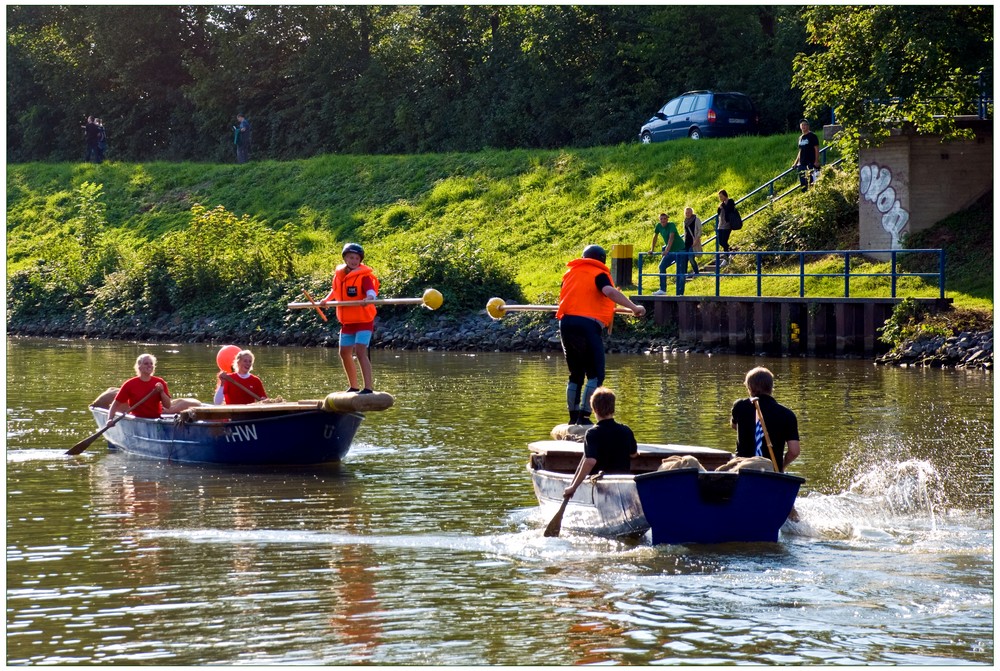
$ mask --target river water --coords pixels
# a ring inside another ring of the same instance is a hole
[[[864,361],[692,355],[610,356],[607,384],[619,392],[619,420],[631,425],[640,442],[681,442],[733,449],[728,408],[742,393],[742,375],[753,365],[767,365],[776,375],[775,397],[798,412],[803,454],[789,471],[808,478],[797,504],[800,521],[786,524],[779,543],[680,547],[610,540],[570,533],[547,539],[526,468],[528,444],[564,420],[564,364],[558,355],[374,351],[376,386],[397,396],[394,408],[368,414],[345,461],[337,467],[251,470],[184,466],[111,454],[102,440],[76,458],[63,451],[97,429],[85,407],[100,392],[128,377],[139,352],[154,352],[173,395],[212,399],[217,345],[7,339],[7,639],[7,664],[199,665],[204,664],[554,665],[590,663],[647,664],[991,664],[994,658],[993,459],[993,378],[981,372],[881,368]],[[335,349],[258,347],[256,371],[272,396],[313,399],[346,386]]]

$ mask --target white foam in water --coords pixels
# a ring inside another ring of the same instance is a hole
[[[591,560],[595,554],[638,555],[656,551],[650,546],[630,546],[614,540],[588,535],[565,534],[558,538],[545,538],[540,527],[522,531],[485,537],[437,534],[401,535],[366,535],[343,533],[278,529],[266,530],[188,529],[148,529],[141,532],[145,537],[155,539],[172,538],[194,543],[240,543],[326,545],[360,545],[404,549],[434,549],[465,553],[478,553],[526,561],[532,561],[558,558],[562,561],[575,559]]]
[[[907,460],[870,466],[856,476],[846,491],[833,495],[811,494],[797,500],[794,513],[783,527],[783,532],[795,535],[828,539],[852,539],[883,540],[914,532],[937,532],[938,518],[948,509],[943,484],[939,475],[931,463],[923,460]]]
[[[33,461],[59,461],[74,458],[79,458],[82,454],[77,457],[73,457],[65,455],[65,450],[59,449],[24,449],[22,450],[7,450],[6,457],[8,463],[17,463]]]

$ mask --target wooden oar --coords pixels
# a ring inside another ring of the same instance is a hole
[[[565,496],[557,512],[545,529],[543,533],[544,537],[558,537],[560,533],[562,520],[567,506],[571,496]]]
[[[770,459],[774,468],[775,472],[782,472],[782,469],[778,465],[773,448],[759,405],[759,401],[757,397],[750,397],[750,399],[755,408],[757,417],[761,425],[766,445],[769,453]]]
[[[554,312],[558,310],[558,305],[536,305],[532,304],[520,305],[507,305],[504,300],[498,297],[494,297],[489,300],[486,307],[489,316],[495,320],[499,320],[509,311],[523,311]],[[619,314],[634,316],[633,310],[623,307],[617,307],[614,313]]]
[[[321,319],[325,322],[329,321],[325,314],[313,297],[307,290],[303,289],[303,293],[305,296],[314,306]]]
[[[87,438],[81,441],[69,449],[65,454],[68,455],[75,455],[84,451],[95,441],[108,430],[114,426],[126,414],[131,413],[135,408],[141,405],[155,394],[161,391],[155,388],[144,397],[128,409],[125,414],[119,415],[114,417],[101,429]]]
[[[242,384],[234,377],[227,373],[223,372],[223,375],[225,379],[239,388],[248,394],[256,400],[259,401],[263,400],[263,398]]]
[[[440,292],[432,288],[426,290],[421,297],[415,298],[364,299],[356,301],[329,301],[323,304],[299,302],[287,303],[287,309],[315,309],[320,310],[340,306],[388,305],[420,305],[432,310],[438,309],[443,303],[443,297]]]

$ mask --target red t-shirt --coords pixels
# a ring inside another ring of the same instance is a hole
[[[256,399],[227,379],[222,382],[224,401],[225,405],[248,404],[254,403]],[[229,375],[242,385],[255,393],[262,398],[267,398],[261,381],[257,376],[251,374],[245,379],[235,373]]]
[[[134,377],[126,381],[115,396],[115,400],[126,403],[131,407],[152,391],[157,383],[161,384],[164,392],[169,396],[167,384],[162,378],[152,376],[149,381],[144,381],[139,377]],[[137,417],[150,418],[155,419],[160,417],[162,412],[161,394],[156,393],[141,405],[130,409],[132,414]]]

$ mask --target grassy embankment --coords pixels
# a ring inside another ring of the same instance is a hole
[[[788,167],[795,136],[778,136],[551,151],[485,151],[476,153],[399,156],[326,156],[294,161],[256,161],[243,166],[187,163],[28,164],[7,166],[7,278],[46,259],[50,266],[78,253],[85,262],[92,246],[73,250],[87,234],[79,199],[82,183],[100,184],[100,211],[90,217],[90,233],[109,243],[115,259],[105,261],[105,274],[142,256],[144,248],[170,238],[161,266],[172,273],[170,258],[178,246],[194,245],[192,206],[199,204],[247,217],[257,227],[231,227],[245,236],[268,230],[281,231],[289,253],[282,280],[290,288],[306,283],[322,292],[343,242],[356,241],[366,246],[366,259],[387,281],[383,290],[412,289],[405,275],[426,275],[427,282],[443,282],[447,309],[449,294],[460,294],[466,307],[488,294],[500,268],[522,290],[522,298],[535,302],[554,301],[565,262],[578,255],[584,244],[634,243],[636,251],[648,250],[653,219],[662,210],[678,221],[686,204],[707,218],[715,212],[720,187],[739,197]],[[948,294],[959,307],[992,310],[992,259],[972,254],[949,257]],[[768,216],[751,219],[732,239],[738,248],[767,237]],[[214,231],[212,240],[238,254],[252,252],[259,240],[227,238],[225,231]],[[852,284],[852,296],[887,295],[888,280],[858,280]],[[843,284],[834,278],[809,280],[807,295],[837,295]],[[729,278],[723,285],[724,294],[754,293],[757,284],[750,278]],[[796,295],[797,279],[766,281],[764,294]],[[252,290],[235,280],[230,287],[213,285],[220,296],[234,297]],[[85,309],[94,288],[81,287],[81,294],[63,309]],[[688,294],[709,292],[715,283],[703,278],[689,284]],[[838,272],[838,262],[818,260],[807,272]],[[849,222],[832,234],[846,245],[856,236]],[[443,255],[452,268],[448,274],[431,270]],[[492,272],[463,274],[462,267],[477,268],[485,263]],[[458,289],[459,282],[479,290],[474,298]],[[934,296],[929,287],[914,287],[912,295]],[[206,302],[201,312],[218,309],[218,303]],[[864,263],[863,267],[876,271],[888,265]],[[137,299],[134,312],[142,313],[143,303]],[[959,238],[964,248],[977,243]]]

